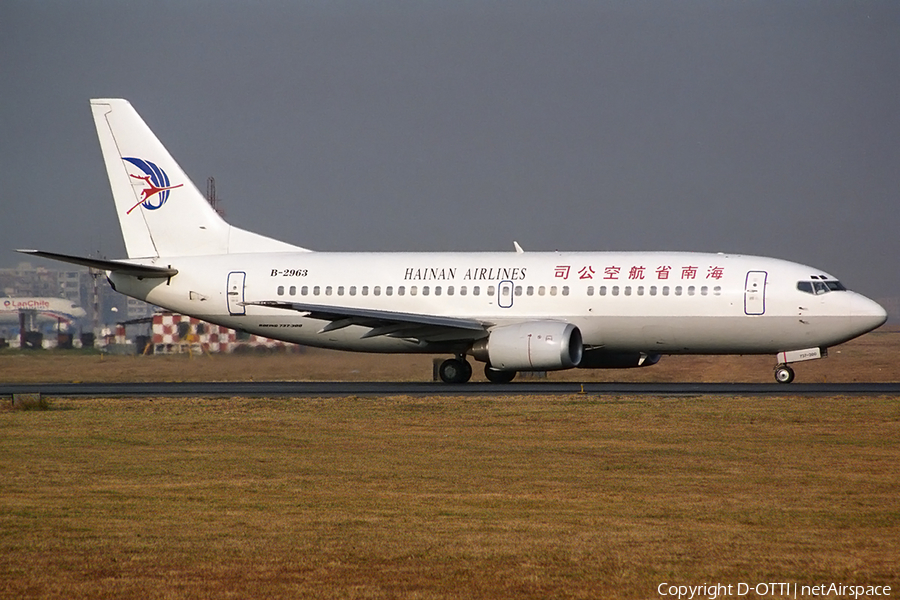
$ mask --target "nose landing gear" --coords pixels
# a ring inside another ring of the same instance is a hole
[[[781,364],[776,366],[774,373],[775,379],[778,383],[782,383],[785,384],[790,383],[794,380],[795,374],[793,370],[789,365]]]

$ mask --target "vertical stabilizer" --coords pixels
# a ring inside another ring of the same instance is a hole
[[[164,257],[271,251],[300,251],[304,249],[232,227],[218,215],[130,104],[124,99],[92,99],[91,106],[124,240],[129,258]]]

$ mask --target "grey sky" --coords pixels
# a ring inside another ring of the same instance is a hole
[[[900,2],[679,1],[639,2],[496,1],[124,2],[7,0],[0,4],[0,265],[18,263],[17,246],[113,257],[125,256],[89,110],[90,97],[126,97],[201,188],[213,174],[229,220],[242,227],[318,250],[511,250],[514,238],[528,250],[701,250],[763,254],[811,264],[841,277],[849,286],[874,297],[900,294],[895,258],[900,254]]]

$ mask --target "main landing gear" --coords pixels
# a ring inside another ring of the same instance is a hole
[[[490,366],[490,364],[485,364],[484,371],[485,376],[491,383],[509,383],[514,379],[517,373],[516,371],[507,371],[496,369]]]
[[[456,358],[446,360],[439,366],[439,375],[442,381],[446,383],[463,383],[468,382],[472,375],[472,368],[469,362],[466,360],[464,355],[461,355]]]
[[[446,383],[465,383],[469,381],[472,375],[473,371],[472,367],[463,354],[454,358],[448,359],[441,363],[439,367],[439,375],[442,381]],[[516,371],[508,371],[496,369],[486,364],[484,370],[485,377],[491,382],[496,383],[509,383],[517,375]]]

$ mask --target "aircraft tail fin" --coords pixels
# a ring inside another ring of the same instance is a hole
[[[171,257],[253,252],[301,251],[305,249],[231,226],[219,216],[127,100],[121,99],[91,99],[91,107],[127,252],[129,258]]]

